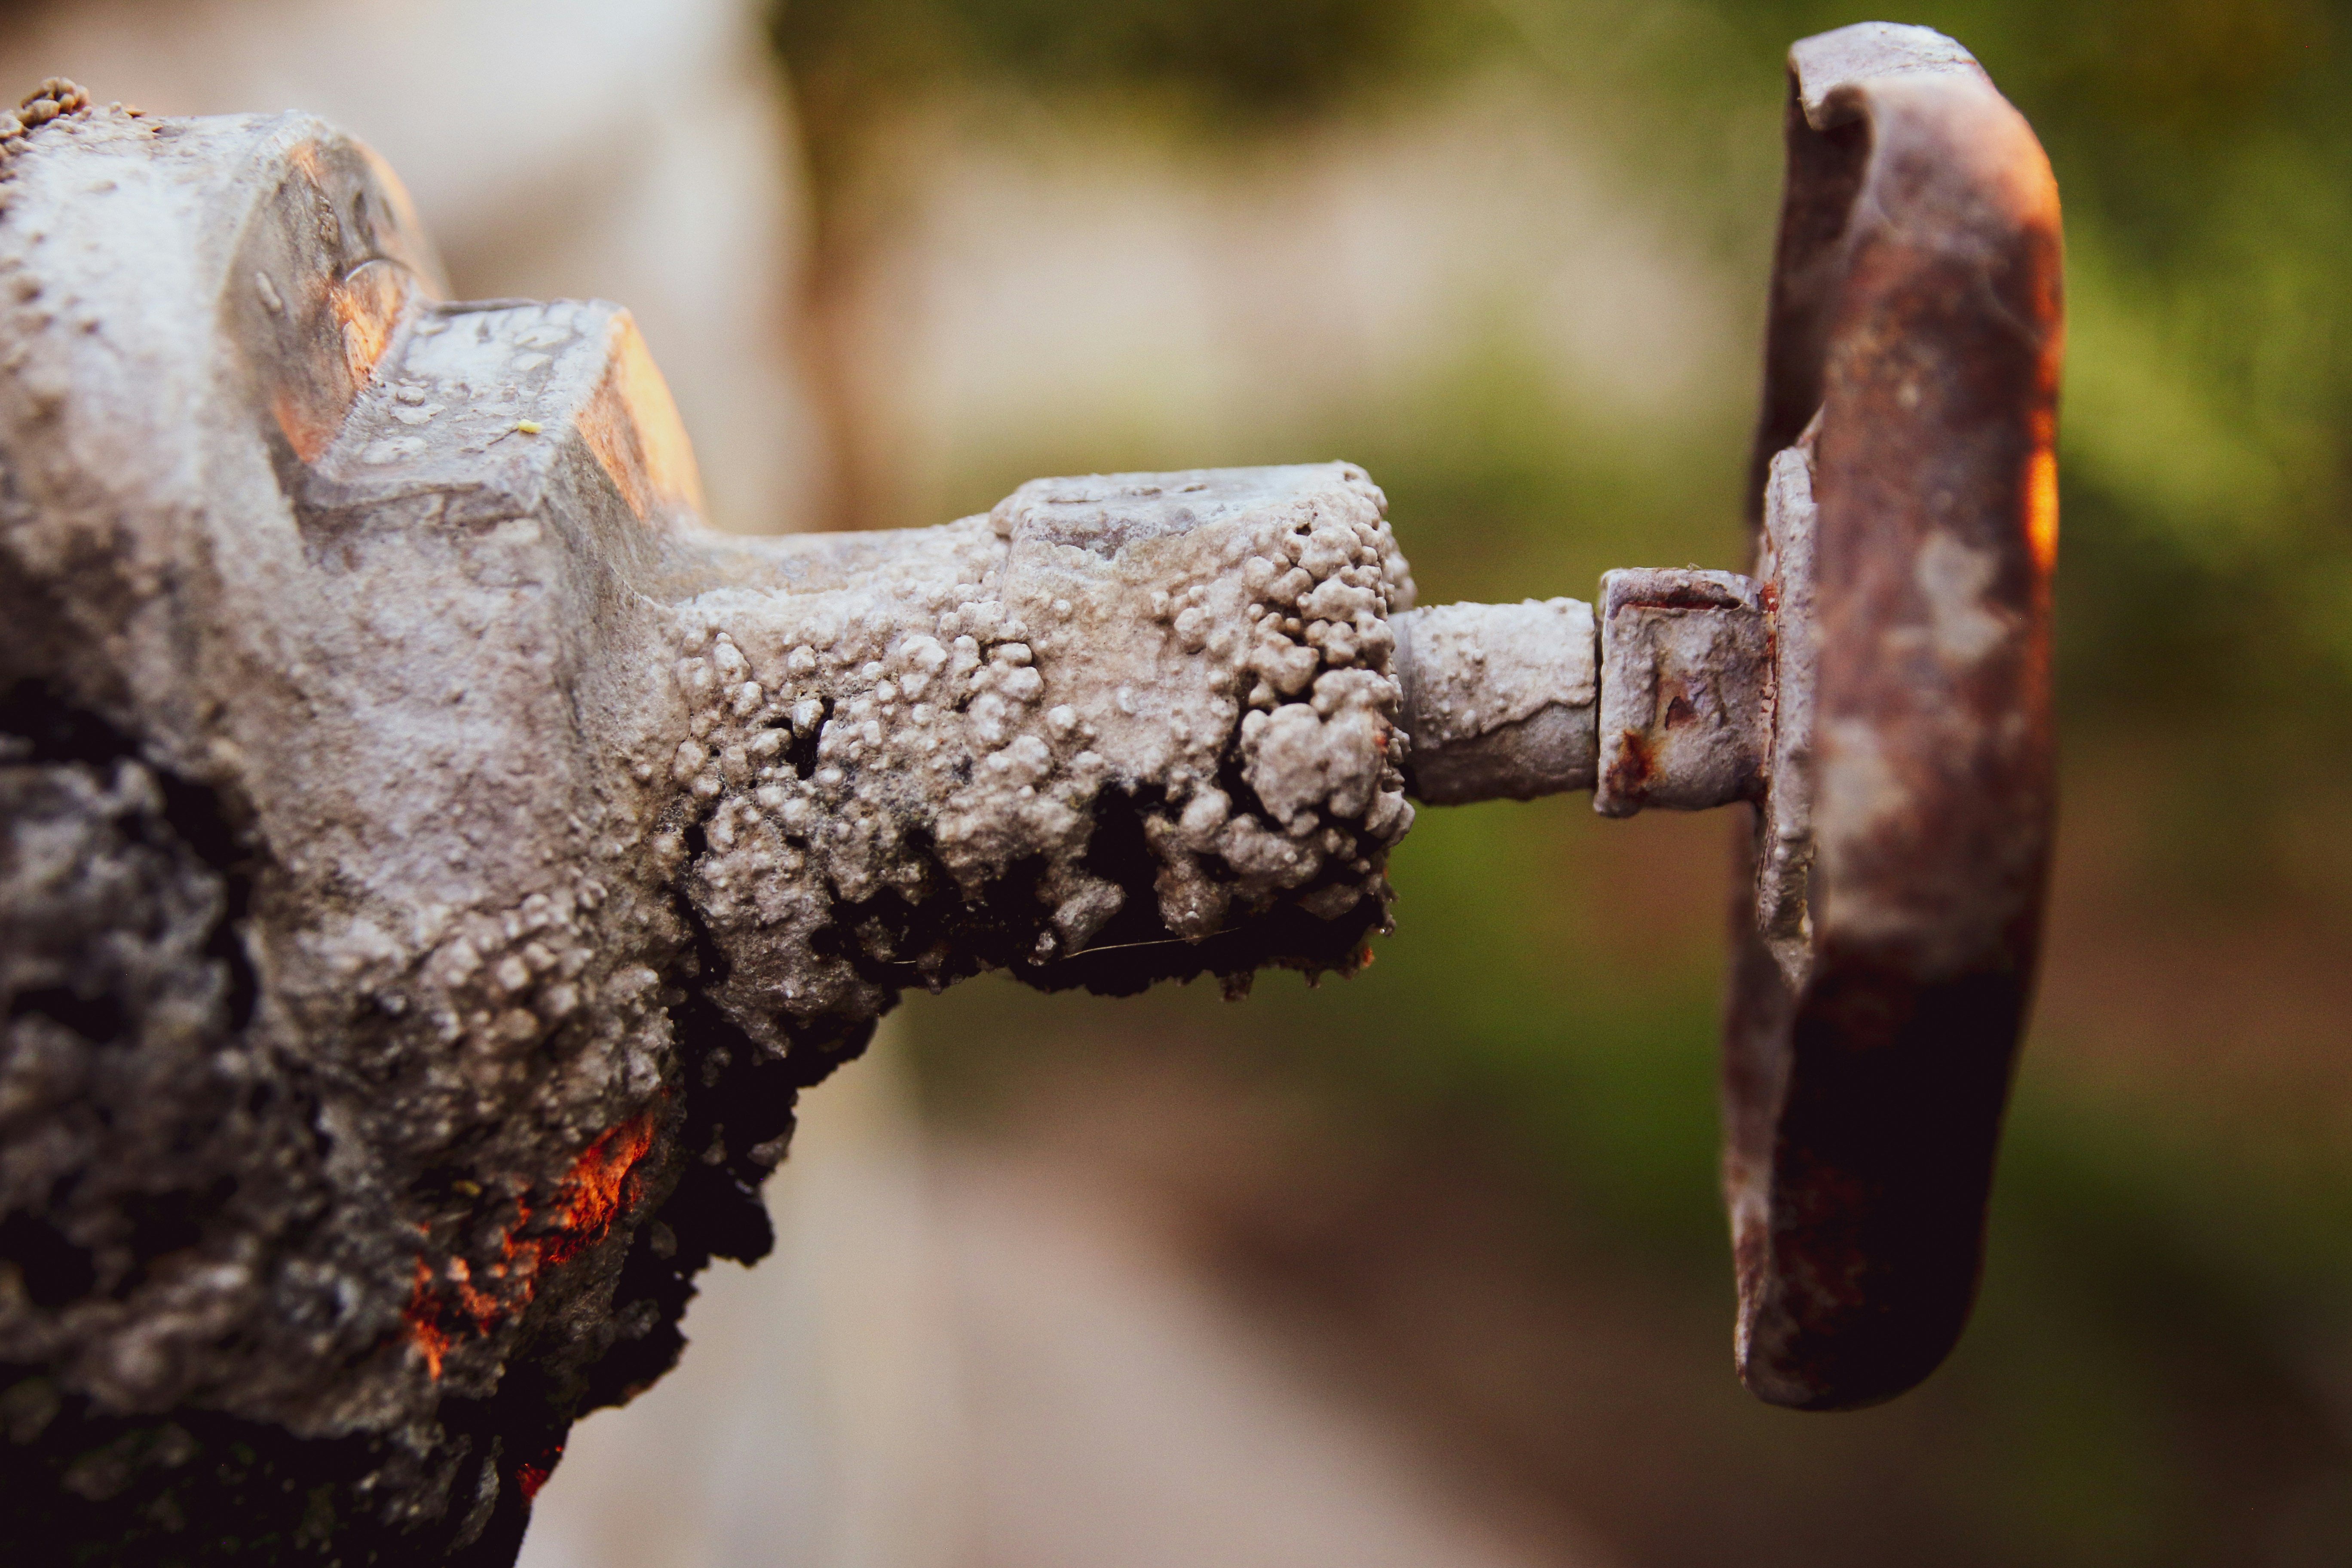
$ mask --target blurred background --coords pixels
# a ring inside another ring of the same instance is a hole
[[[817,216],[814,279],[851,521],[911,523],[980,510],[1027,474],[1346,456],[1381,481],[1427,602],[1578,594],[1618,563],[1739,565],[1738,504],[1779,182],[1782,51],[1792,38],[1873,16],[1937,26],[1969,46],[2045,140],[2066,205],[2070,342],[2062,428],[2064,821],[2046,973],[2003,1158],[1982,1307],[1958,1354],[1917,1394],[1855,1416],[1790,1415],[1749,1402],[1727,1372],[1730,1277],[1717,1190],[1713,1047],[1729,824],[1715,819],[1598,821],[1582,797],[1424,814],[1394,863],[1398,930],[1367,976],[1316,991],[1271,976],[1239,1007],[1197,991],[1097,1005],[982,983],[907,1009],[934,1124],[1121,1192],[1216,1289],[1538,1561],[1705,1565],[2352,1563],[2352,7],[2304,0],[1924,0],[1897,14],[1754,0],[795,0],[774,23],[807,136]]]
[[[1426,813],[1394,860],[1398,929],[1367,975],[1312,991],[1274,975],[1237,1006],[1200,987],[1111,1004],[984,981],[909,1003],[875,1056],[811,1094],[794,1157],[773,1184],[781,1256],[711,1276],[682,1372],[626,1410],[591,1417],[541,1500],[531,1568],[601,1563],[1512,1565],[2337,1564],[2352,1561],[2352,6],[2322,0],[1921,0],[1897,15],[1967,43],[2044,139],[2066,202],[2070,342],[2062,430],[2064,815],[2046,969],[2001,1165],[1981,1308],[1954,1359],[1916,1394],[1859,1415],[1797,1415],[1757,1405],[1735,1384],[1712,1076],[1730,825],[1716,818],[1599,821],[1584,797]],[[1779,180],[1786,44],[1874,14],[1795,0],[793,0],[778,11],[730,0],[88,0],[5,7],[5,63],[164,110],[314,107],[373,140],[413,184],[463,294],[602,292],[637,307],[730,526],[903,526],[976,512],[1034,474],[1349,458],[1382,483],[1426,602],[1590,594],[1606,566],[1745,563],[1738,518]]]

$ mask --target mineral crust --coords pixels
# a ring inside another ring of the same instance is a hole
[[[97,110],[65,93],[0,158],[0,1537],[106,1562],[506,1563],[575,1416],[640,1390],[672,1363],[697,1270],[769,1247],[758,1185],[786,1152],[798,1092],[856,1054],[899,993],[999,967],[1033,984],[1118,991],[1205,973],[1237,988],[1267,963],[1348,973],[1387,919],[1386,854],[1407,827],[1391,620],[1412,595],[1372,483],[1348,465],[1037,481],[984,516],[915,532],[746,541],[703,528],[691,449],[627,312],[598,302],[449,304],[396,183],[362,147],[304,116],[173,121]]]

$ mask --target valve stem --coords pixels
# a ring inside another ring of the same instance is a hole
[[[1396,616],[1396,669],[1403,695],[1399,721],[1410,739],[1408,785],[1426,804],[1449,805],[1591,789],[1600,814],[1622,818],[1647,807],[1694,811],[1761,796],[1769,753],[1771,639],[1760,584],[1738,574],[1692,568],[1610,571],[1601,581],[1601,608],[1567,597],[1510,605],[1454,604]]]

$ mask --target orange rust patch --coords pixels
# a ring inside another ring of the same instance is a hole
[[[526,1500],[533,1499],[548,1479],[563,1451],[562,1446],[558,1445],[536,1459],[523,1462],[517,1466],[515,1479],[519,1490]]]
[[[1628,799],[1637,799],[1654,771],[1654,765],[1649,737],[1637,730],[1622,730],[1621,733],[1622,752],[1608,770],[1608,782],[1612,792]]]
[[[334,347],[275,369],[269,404],[279,430],[302,462],[316,463],[337,436],[355,397],[373,376],[415,291],[414,279],[399,264],[376,258],[363,263],[344,276],[325,280],[320,294],[312,279],[299,280],[310,297],[287,302],[309,332],[331,332]]]
[[[412,1340],[425,1360],[430,1375],[437,1381],[452,1336],[440,1326],[433,1272],[421,1257],[416,1260],[415,1281],[410,1302],[404,1313]]]
[[[525,1310],[535,1297],[540,1270],[566,1263],[606,1237],[614,1220],[636,1202],[643,1189],[635,1170],[656,1138],[656,1108],[651,1107],[598,1136],[577,1158],[561,1185],[556,1227],[547,1235],[517,1239],[537,1211],[528,1203],[518,1202],[516,1218],[499,1236],[501,1261],[488,1268],[488,1286],[477,1285],[470,1264],[462,1257],[451,1257],[437,1271],[419,1258],[410,1303],[403,1311],[411,1341],[423,1355],[432,1377],[438,1378],[450,1346],[461,1337],[480,1337],[503,1320]]]
[[[311,416],[304,403],[293,391],[281,387],[273,394],[271,400],[272,412],[280,431],[299,459],[306,464],[315,462],[331,440],[336,426]]]
[[[565,1182],[566,1198],[562,1229],[546,1243],[545,1261],[551,1265],[563,1262],[603,1238],[614,1219],[636,1196],[630,1177],[654,1140],[653,1112],[649,1110],[600,1136],[576,1161]]]
[[[699,515],[704,500],[694,456],[671,395],[632,318],[624,311],[614,321],[610,361],[604,381],[578,417],[578,427],[588,447],[640,521],[657,523],[672,521],[679,511]]]
[[[2059,538],[2059,517],[2057,465],[2054,451],[2047,445],[2042,445],[2031,455],[2025,478],[2025,524],[2027,542],[2038,570],[2045,575],[2054,571]]]
[[[346,374],[353,394],[371,380],[389,343],[394,325],[407,292],[405,276],[391,264],[368,262],[335,282],[329,290],[329,305],[340,331]]]

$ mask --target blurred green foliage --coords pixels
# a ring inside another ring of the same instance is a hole
[[[2063,426],[2062,696],[2073,751],[2128,750],[2145,831],[2126,870],[2148,896],[2212,918],[2347,921],[2352,895],[2308,848],[2352,813],[2292,821],[2291,803],[2341,799],[2352,707],[2352,5],[2309,0],[1921,0],[1901,15],[1965,41],[2042,135],[2066,201],[2070,350]],[[1983,1310],[1953,1364],[1923,1394],[1938,1425],[1917,1449],[1950,1536],[1901,1560],[2014,1563],[2352,1563],[2352,1445],[2337,1368],[2352,1363],[2352,1158],[2278,1129],[2202,1121],[2179,1084],[2100,1106],[2028,1062],[2005,1157]],[[1715,898],[1718,823],[1597,825],[1579,800],[1425,814],[1395,864],[1401,930],[1367,976],[1307,995],[1280,979],[1209,1024],[1402,1139],[1433,1124],[1483,1126],[1529,1187],[1600,1226],[1628,1267],[1718,1312],[1727,1290],[1712,1094],[1717,934],[1712,917],[1659,924],[1679,875]],[[1862,17],[1803,0],[795,0],[775,23],[803,105],[828,233],[852,229],[873,139],[906,101],[972,85],[1026,94],[1052,113],[1138,115],[1239,158],[1312,121],[1384,116],[1447,81],[1494,67],[1535,73],[1663,216],[1763,288],[1779,180],[1780,57],[1789,40]],[[1561,399],[1505,340],[1465,344],[1458,363],[1423,384],[1383,388],[1217,460],[1241,463],[1342,450],[1381,479],[1428,601],[1586,591],[1600,568],[1630,561],[1735,561],[1744,433],[1727,401],[1643,433]],[[1833,1475],[1858,1441],[1768,1412],[1725,1407],[1746,1474],[1838,1501]],[[978,508],[1029,473],[1198,461],[1144,435],[1118,449],[1057,446],[1050,430],[1030,449],[977,458],[963,499]],[[1034,1032],[1062,1005],[989,986],[917,1008],[919,1031],[958,1048]],[[1868,1562],[1829,1521],[1779,1562]],[[1186,993],[1121,1005],[1195,1018],[1212,999]],[[1869,1415],[1842,1431],[1895,1434],[1902,1416]]]
[[[2037,127],[2052,154],[2068,208],[2071,353],[2064,422],[2068,694],[2078,715],[2186,705],[2273,725],[2282,744],[2341,743],[2343,695],[2352,689],[2352,520],[2347,512],[2352,371],[2352,8],[2314,0],[1921,0],[1904,15],[1965,40]],[[1849,8],[1805,0],[794,0],[777,13],[776,36],[794,75],[822,175],[841,174],[887,105],[963,78],[1013,84],[1050,105],[1118,103],[1211,140],[1279,137],[1304,118],[1384,113],[1433,80],[1502,60],[1546,72],[1654,195],[1762,273],[1777,180],[1778,57],[1790,39],[1856,19]]]

